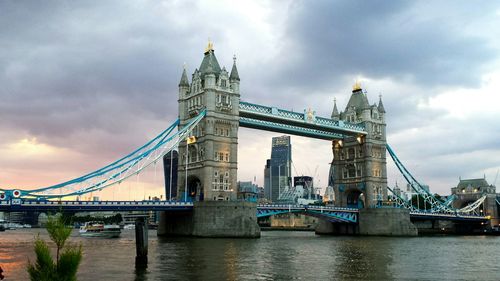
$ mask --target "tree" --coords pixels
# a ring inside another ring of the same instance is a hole
[[[34,249],[37,257],[35,265],[29,261],[28,263],[27,270],[32,281],[76,281],[76,275],[82,256],[82,248],[80,244],[78,247],[72,246],[66,246],[65,248],[66,241],[71,233],[72,229],[66,226],[61,217],[58,218],[50,217],[46,226],[48,232],[51,240],[56,244],[56,261],[54,262],[50,252],[49,245],[38,236],[35,241]]]

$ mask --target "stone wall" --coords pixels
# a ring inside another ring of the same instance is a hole
[[[250,238],[256,238],[260,237],[260,229],[257,223],[256,212],[256,204],[249,202],[219,201],[202,201],[194,203],[194,209],[192,213],[172,213],[163,212],[160,217],[160,221],[158,231],[158,236],[186,236],[209,237],[227,237]]]
[[[390,208],[366,208],[359,211],[359,234],[364,235],[398,236],[418,236],[418,229],[411,223],[408,209]]]

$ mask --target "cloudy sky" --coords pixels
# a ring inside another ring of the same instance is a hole
[[[342,111],[350,95],[352,84],[359,78],[372,104],[382,95],[387,114],[388,142],[417,179],[430,185],[433,192],[448,194],[459,178],[479,178],[485,176],[491,184],[500,166],[500,4],[493,1],[178,1],[0,1],[0,187],[28,189],[58,183],[98,168],[126,154],[147,141],[177,118],[177,87],[184,62],[190,74],[200,65],[208,37],[212,39],[219,63],[229,69],[235,53],[241,81],[241,100],[299,111],[310,107],[320,116],[330,116],[334,97]],[[271,137],[279,134],[242,128],[239,133],[239,180],[262,180],[265,161],[270,155]],[[331,157],[330,142],[292,137],[294,174],[308,174],[316,177],[316,185],[325,186]],[[125,198],[136,195],[160,195],[162,179],[157,175],[141,183],[103,192],[100,196]],[[388,168],[390,186],[403,181],[391,163]]]

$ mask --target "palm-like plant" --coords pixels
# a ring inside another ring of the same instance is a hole
[[[37,259],[35,264],[30,263],[29,261],[27,269],[31,280],[42,281],[72,281],[76,280],[76,275],[82,256],[82,249],[80,244],[78,247],[72,246],[65,246],[66,241],[71,233],[72,229],[66,226],[61,218],[54,218],[50,217],[46,227],[51,240],[56,244],[56,261],[53,260],[47,243],[38,236],[35,241],[35,251]]]

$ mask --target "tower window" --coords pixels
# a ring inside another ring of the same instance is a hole
[[[348,177],[352,178],[355,177],[356,177],[356,170],[354,165],[351,164],[347,166],[348,172]]]
[[[348,151],[348,159],[351,160],[355,158],[355,149],[353,148],[349,148]]]

